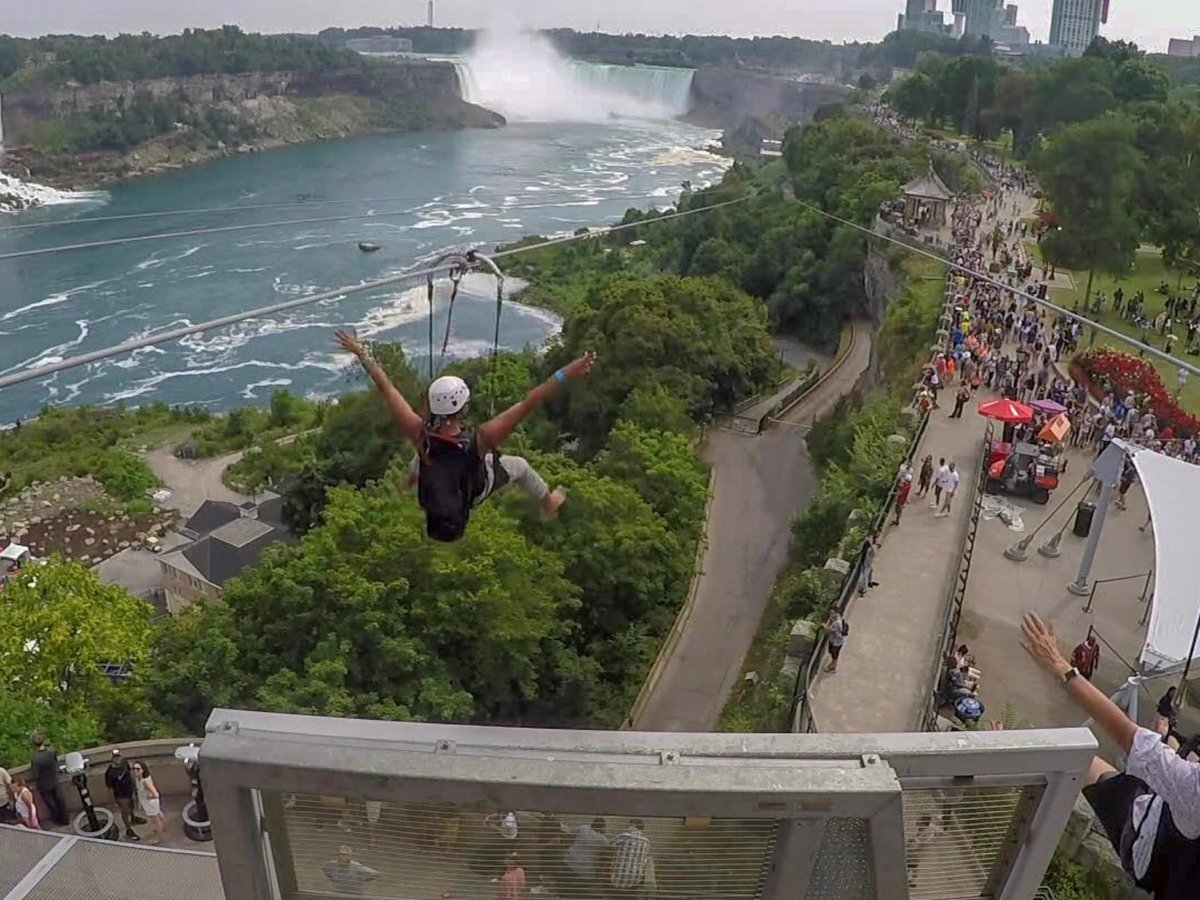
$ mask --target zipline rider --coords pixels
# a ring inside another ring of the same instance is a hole
[[[567,498],[563,487],[552,491],[525,458],[500,455],[498,448],[521,423],[555,394],[561,385],[588,375],[597,357],[590,351],[554,373],[552,377],[528,393],[526,397],[475,430],[463,423],[471,394],[468,385],[458,376],[442,376],[433,381],[428,390],[429,420],[423,421],[352,332],[336,332],[338,345],[355,356],[378,387],[403,436],[418,450],[412,464],[411,478],[417,482],[419,506],[425,511],[428,537],[449,543],[463,537],[472,509],[506,485],[515,484],[539,502],[542,516],[552,517]]]

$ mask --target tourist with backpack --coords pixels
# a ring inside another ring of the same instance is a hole
[[[417,414],[352,332],[336,332],[338,346],[354,355],[377,385],[401,431],[417,450],[410,472],[410,481],[418,486],[418,501],[426,515],[428,537],[449,543],[463,537],[472,509],[509,483],[517,486],[538,501],[543,516],[552,517],[565,500],[565,489],[551,490],[529,463],[521,457],[501,455],[498,448],[526,418],[553,396],[564,383],[587,376],[597,356],[590,352],[569,363],[519,401],[475,430],[465,424],[465,415],[471,395],[468,385],[458,376],[443,376],[433,381],[428,390],[428,419]]]

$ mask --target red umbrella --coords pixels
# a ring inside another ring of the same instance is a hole
[[[1032,422],[1033,416],[1033,411],[1029,406],[1004,398],[980,403],[978,410],[980,415],[1006,423],[1023,423]]]

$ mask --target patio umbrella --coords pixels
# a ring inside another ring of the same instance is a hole
[[[1060,414],[1052,420],[1048,421],[1040,431],[1037,439],[1054,443],[1058,443],[1064,440],[1070,432],[1071,426],[1069,418],[1065,415]]]
[[[1050,399],[1039,399],[1034,401],[1030,404],[1033,409],[1050,415],[1060,415],[1067,412],[1067,408],[1063,405]]]
[[[1005,398],[1001,398],[980,404],[978,410],[980,415],[1008,424],[1032,422],[1033,417],[1033,411],[1029,406]]]

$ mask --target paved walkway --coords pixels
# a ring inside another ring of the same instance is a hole
[[[852,600],[846,617],[851,626],[835,675],[819,674],[810,702],[816,728],[822,732],[902,732],[916,730],[927,700],[927,690],[934,658],[939,654],[940,630],[949,588],[957,567],[961,536],[966,526],[981,461],[980,455],[986,423],[971,402],[960,419],[948,419],[948,409],[934,409],[917,457],[917,467],[925,454],[955,462],[962,479],[950,517],[936,518],[929,499],[912,496],[899,527],[887,527],[873,567],[879,586]]]
[[[703,572],[689,619],[677,647],[633,727],[651,731],[713,731],[726,700],[739,677],[744,658],[759,627],[776,578],[787,559],[791,519],[817,488],[818,479],[810,464],[801,432],[783,423],[755,437],[713,429],[705,453],[714,468],[714,497],[708,521],[708,545],[701,564]],[[870,362],[870,325],[855,324],[855,346],[839,370],[785,416],[784,423],[800,424],[831,409],[841,395],[849,391]]]

